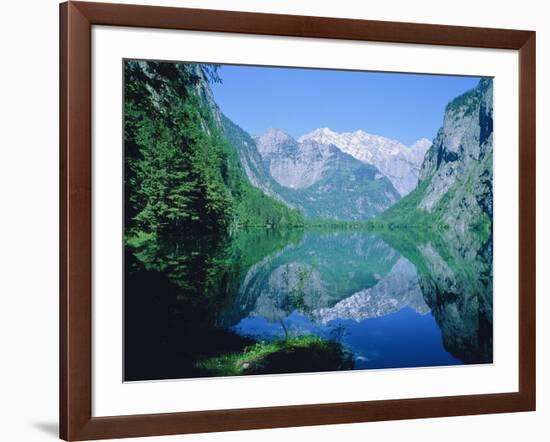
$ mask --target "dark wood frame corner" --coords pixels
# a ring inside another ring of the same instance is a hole
[[[535,32],[525,31],[313,17],[81,2],[68,2],[60,5],[60,437],[66,440],[81,440],[329,424],[535,410],[535,77]],[[519,391],[508,393],[311,405],[105,417],[92,417],[91,264],[92,231],[91,222],[91,25],[106,25],[305,37],[507,49],[519,51],[519,171],[520,175],[519,200],[520,213],[519,226]]]

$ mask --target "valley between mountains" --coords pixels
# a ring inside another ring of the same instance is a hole
[[[493,153],[493,81],[482,77],[476,86],[449,102],[441,116],[441,127],[432,139],[420,138],[411,145],[360,130],[339,133],[324,126],[295,138],[277,127],[252,136],[226,116],[215,101],[210,84],[221,81],[223,70],[213,65],[125,61],[125,380],[141,380],[213,376],[487,363],[492,361]]]

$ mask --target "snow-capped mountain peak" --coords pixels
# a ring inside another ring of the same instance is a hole
[[[322,143],[312,139],[304,139],[301,143],[284,132],[275,129],[271,129],[255,139],[257,149],[269,174],[280,187],[279,191],[283,193],[286,199],[305,212],[307,216],[314,218],[351,219],[366,219],[371,218],[396,202],[399,198],[399,194],[390,181],[373,165],[362,162],[330,143]],[[319,130],[318,136],[332,137],[331,131],[325,128]]]
[[[331,144],[348,154],[365,163],[372,164],[388,177],[394,186],[403,197],[414,189],[417,183],[420,168],[425,154],[431,145],[430,141],[424,138],[419,140],[410,147],[406,146],[401,142],[378,135],[371,134],[361,130],[339,133],[326,128],[320,128],[298,138],[300,142],[311,140],[324,144]]]

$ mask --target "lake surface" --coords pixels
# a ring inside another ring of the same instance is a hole
[[[244,368],[257,362],[270,343],[289,342],[295,338],[315,336],[336,346],[350,359],[344,369],[369,369],[438,366],[492,362],[492,244],[460,241],[444,235],[410,235],[403,232],[375,233],[363,231],[295,230],[284,231],[252,230],[236,232],[231,238],[173,238],[161,244],[151,241],[126,250],[125,311],[125,380],[137,380],[215,376],[225,372],[212,370],[217,365],[241,363]],[[325,371],[327,366],[295,368],[292,359],[293,347],[285,353],[284,365],[272,372]],[[234,356],[247,353],[251,362],[233,362],[247,360]],[[270,372],[264,360],[264,372]]]

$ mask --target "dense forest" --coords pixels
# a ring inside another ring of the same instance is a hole
[[[220,82],[216,65],[197,65],[131,61],[126,61],[125,66],[124,134],[125,146],[125,230],[127,239],[143,234],[167,236],[206,234],[223,234],[242,227],[269,227],[303,225],[303,219],[301,214],[268,196],[248,182],[234,148],[227,140],[200,92],[203,82]]]

